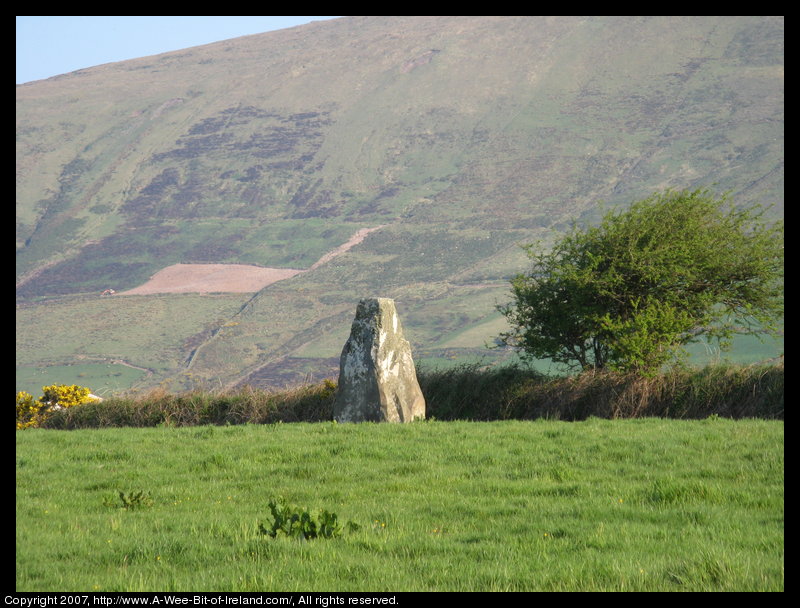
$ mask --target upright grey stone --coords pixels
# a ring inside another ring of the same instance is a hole
[[[418,383],[410,346],[403,333],[393,300],[386,298],[367,298],[359,302],[350,335],[341,353],[339,384],[334,406],[334,419],[340,422],[358,422],[371,421],[406,422],[425,418],[425,401]]]

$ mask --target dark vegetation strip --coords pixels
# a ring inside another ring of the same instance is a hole
[[[683,419],[696,419],[710,417],[784,419],[784,366],[782,361],[778,364],[749,366],[711,366],[701,369],[676,369],[654,377],[606,372],[554,378],[517,366],[482,368],[477,365],[465,365],[447,370],[419,370],[418,378],[427,402],[427,416],[439,420],[471,420],[480,421],[542,418],[575,421],[590,417],[613,418],[657,417]],[[234,392],[197,391],[175,395],[162,390],[109,398],[101,403],[91,403],[55,412],[44,427],[58,429],[86,428],[258,424],[331,421],[336,384],[328,379],[321,383],[278,392],[246,387]]]

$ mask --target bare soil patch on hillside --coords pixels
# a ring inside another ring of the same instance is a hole
[[[364,228],[359,230],[345,243],[324,255],[307,270],[295,269],[268,268],[242,264],[192,264],[180,263],[169,266],[156,273],[145,284],[127,291],[117,293],[117,295],[148,295],[162,293],[248,293],[256,292],[273,283],[290,278],[318,267],[363,241],[368,234],[383,227],[382,225],[372,228]]]
[[[145,295],[161,293],[207,293],[222,292],[233,293],[256,292],[272,283],[289,278],[304,271],[296,269],[287,269],[267,268],[249,265],[229,264],[176,264],[165,268],[153,275],[149,281],[139,287],[117,294],[121,295]]]

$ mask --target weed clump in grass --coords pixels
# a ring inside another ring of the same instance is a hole
[[[118,508],[126,510],[136,510],[150,507],[154,504],[150,494],[143,491],[136,491],[128,492],[118,491],[118,501],[110,498],[104,499],[104,505],[111,508]]]
[[[288,505],[272,500],[268,503],[272,516],[272,523],[268,529],[260,522],[259,527],[260,533],[275,538],[279,536],[284,536],[303,540],[319,538],[334,538],[342,535],[342,527],[338,520],[337,514],[325,510],[321,510],[314,514],[303,508],[292,505]],[[359,526],[352,522],[347,522],[347,531],[356,531]]]

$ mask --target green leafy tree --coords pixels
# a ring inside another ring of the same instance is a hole
[[[725,196],[718,197],[704,190],[658,193],[625,209],[608,212],[597,226],[582,229],[575,226],[548,251],[543,252],[530,245],[525,248],[532,263],[531,271],[511,279],[513,300],[500,308],[513,329],[500,339],[534,358],[545,358],[585,369],[601,368],[651,373],[684,352],[683,346],[704,336],[716,341],[723,350],[729,347],[733,334],[776,332],[783,316],[783,221],[768,222],[760,205],[737,209]]]

